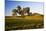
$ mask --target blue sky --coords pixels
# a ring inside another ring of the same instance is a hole
[[[11,16],[12,14],[12,10],[14,9],[19,5],[22,7],[30,7],[30,12],[34,13],[38,13],[43,14],[43,2],[33,2],[21,1],[6,1],[5,4],[5,16]]]

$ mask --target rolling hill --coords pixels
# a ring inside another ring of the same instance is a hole
[[[35,13],[30,16],[5,16],[5,29],[6,31],[9,30],[15,30],[28,29],[39,29],[44,27],[44,15],[39,14]]]

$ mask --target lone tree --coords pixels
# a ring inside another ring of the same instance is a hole
[[[11,15],[16,16],[20,15],[23,16],[28,15],[29,16],[30,15],[29,10],[30,12],[30,8],[28,7],[22,9],[24,10],[21,10],[21,6],[17,6],[17,9],[14,9],[12,10],[13,14]]]

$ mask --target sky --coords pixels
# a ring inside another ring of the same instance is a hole
[[[35,13],[43,14],[43,2],[35,2],[23,1],[11,1],[7,0],[6,2],[5,0],[5,16],[12,16],[12,10],[15,9],[18,5],[22,7],[22,8],[25,7],[30,7],[30,12]]]

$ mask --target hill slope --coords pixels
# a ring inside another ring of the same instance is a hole
[[[34,16],[33,14],[30,16],[5,16],[5,23],[6,27],[5,25],[6,30],[5,28],[6,31],[8,30],[12,30],[25,29],[37,29],[45,27],[44,26],[44,20],[43,22],[44,18],[43,15],[35,14]]]

